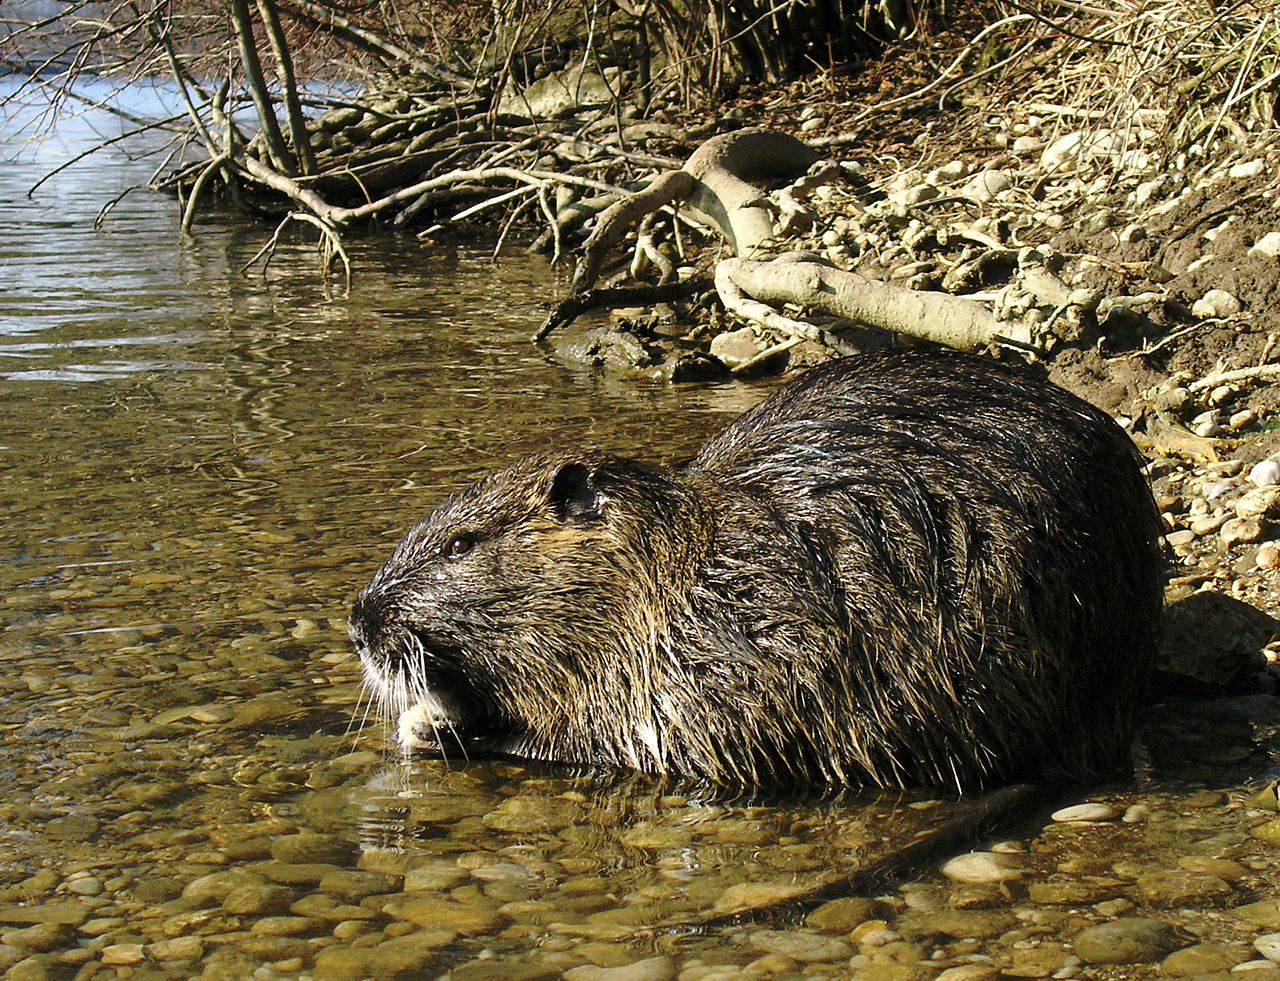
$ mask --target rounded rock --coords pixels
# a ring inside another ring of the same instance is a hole
[[[354,862],[357,854],[356,846],[351,841],[331,835],[308,833],[281,835],[271,843],[271,856],[278,861],[288,864],[309,864],[320,863],[346,866]]]
[[[108,946],[102,949],[101,960],[104,965],[123,966],[129,966],[141,963],[145,958],[143,945],[138,943],[122,943]]]
[[[1280,232],[1271,232],[1264,235],[1256,241],[1249,251],[1254,253],[1273,258],[1280,255]]]
[[[1192,305],[1192,315],[1200,319],[1229,317],[1240,312],[1241,308],[1240,302],[1233,294],[1221,289],[1211,289]]]
[[[1280,548],[1270,542],[1261,546],[1256,554],[1254,561],[1257,568],[1264,569],[1274,569],[1280,566]]]
[[[981,171],[974,175],[964,186],[961,193],[984,203],[988,202],[1011,189],[1013,185],[1009,175],[1003,171],[991,169]]]
[[[1236,515],[1241,518],[1260,517],[1266,516],[1274,511],[1280,498],[1280,489],[1273,487],[1263,487],[1248,491],[1235,504]]]
[[[955,966],[942,971],[935,979],[935,981],[993,981],[1000,976],[1000,970],[993,964],[974,963]]]
[[[1015,880],[1021,877],[1022,873],[1010,855],[991,852],[972,852],[953,858],[943,865],[941,870],[943,874],[957,882],[975,884],[996,883]]]
[[[169,939],[149,944],[144,948],[146,955],[150,958],[157,961],[192,961],[200,959],[204,951],[204,942],[199,936],[188,936]]]
[[[593,965],[584,965],[567,970],[563,976],[567,981],[670,981],[677,976],[674,962],[668,956],[658,956],[615,967],[601,967]]]
[[[1114,820],[1118,815],[1117,810],[1108,804],[1097,802],[1087,802],[1059,809],[1051,815],[1052,821],[1064,823],[1089,823],[1104,822]]]
[[[1269,459],[1259,462],[1250,469],[1247,479],[1257,487],[1273,487],[1280,484],[1280,462]]]
[[[1153,962],[1167,956],[1177,944],[1173,928],[1167,924],[1154,919],[1130,917],[1087,928],[1077,935],[1074,941],[1075,952],[1088,964],[1124,964]]]
[[[1228,419],[1228,427],[1233,430],[1240,430],[1254,424],[1258,418],[1257,414],[1254,410],[1246,408],[1232,414]]]
[[[1228,971],[1249,958],[1248,948],[1217,943],[1205,943],[1195,945],[1172,953],[1161,962],[1161,971],[1173,977],[1193,977]]]
[[[1230,885],[1218,876],[1182,870],[1158,872],[1140,876],[1137,881],[1137,886],[1144,900],[1154,905],[1171,907],[1230,895],[1233,891]]]
[[[1253,942],[1253,946],[1256,951],[1268,960],[1275,963],[1280,963],[1280,933],[1270,933],[1256,938]]]
[[[1262,536],[1263,531],[1260,519],[1256,517],[1238,517],[1230,519],[1223,524],[1219,532],[1220,540],[1228,547],[1238,544],[1245,544],[1258,541]]]
[[[13,948],[38,952],[49,952],[61,947],[70,931],[66,924],[49,922],[7,931],[0,933],[0,943]]]
[[[1150,808],[1143,804],[1135,804],[1129,806],[1125,811],[1121,820],[1125,823],[1145,823],[1150,819],[1151,813]]]
[[[752,947],[765,953],[776,954],[804,963],[825,962],[849,959],[855,952],[850,945],[840,940],[820,935],[781,930],[764,930],[753,933],[749,939]]]

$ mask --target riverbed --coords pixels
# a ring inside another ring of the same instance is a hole
[[[160,137],[78,162],[27,198],[28,187],[120,124],[108,116],[81,115],[30,146],[12,122],[0,150],[0,467],[0,969],[13,978],[560,978],[575,980],[781,978],[1156,977],[1160,960],[1189,950],[1220,971],[1252,959],[1268,975],[1254,939],[1280,931],[1276,845],[1239,787],[1265,769],[1275,737],[1255,724],[1276,706],[1225,698],[1157,719],[1155,734],[1225,732],[1222,747],[1192,741],[1176,763],[1157,759],[1145,783],[1081,788],[1073,798],[1106,805],[1088,821],[1015,821],[969,873],[936,873],[832,899],[830,885],[940,823],[953,804],[919,797],[728,801],[699,788],[495,760],[463,764],[399,757],[370,713],[344,627],[350,601],[409,523],[476,476],[535,448],[584,445],[674,463],[767,390],[750,384],[684,385],[609,377],[563,364],[528,338],[566,284],[562,274],[512,248],[495,262],[488,246],[381,235],[352,240],[353,288],[326,279],[305,228],[285,236],[268,265],[243,269],[273,230],[230,213],[207,213],[184,238],[177,202],[143,190],[124,196],[95,229],[99,208],[159,165]],[[1087,948],[1088,931],[1116,922],[1132,929]],[[1106,954],[1132,942],[1135,961],[1108,968]],[[823,903],[784,904],[825,885]]]

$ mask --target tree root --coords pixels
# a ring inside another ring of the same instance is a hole
[[[643,189],[615,203],[600,215],[593,232],[585,244],[570,287],[573,294],[593,288],[605,257],[627,231],[647,215],[679,199],[697,215],[721,231],[735,254],[751,253],[774,236],[773,220],[766,202],[762,200],[767,188],[762,185],[781,179],[789,181],[805,173],[819,159],[815,150],[788,134],[762,129],[746,129],[710,138],[697,149],[681,169],[661,175]]]
[[[295,211],[288,214],[278,225],[270,238],[257,253],[241,266],[239,272],[243,275],[261,260],[264,275],[278,245],[281,234],[289,223],[298,222],[311,225],[319,230],[320,236],[317,248],[321,257],[325,288],[329,288],[329,277],[335,257],[341,261],[344,269],[344,291],[349,293],[351,282],[351,263],[337,231],[313,214]]]
[[[625,288],[601,288],[570,295],[558,305],[533,335],[532,340],[536,343],[545,340],[553,331],[569,324],[584,312],[603,306],[613,307],[650,304],[676,301],[693,297],[711,288],[712,283],[707,279],[695,278],[684,281],[652,286]]]

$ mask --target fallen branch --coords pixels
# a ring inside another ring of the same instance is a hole
[[[776,308],[788,304],[809,309],[967,351],[1002,341],[1034,346],[1037,340],[1033,324],[998,321],[984,305],[976,301],[940,293],[918,291],[865,278],[810,257],[798,257],[791,253],[769,262],[734,257],[720,261],[715,272],[716,287],[728,310],[792,336],[808,337],[817,327],[777,314]],[[762,319],[765,310],[773,315]]]

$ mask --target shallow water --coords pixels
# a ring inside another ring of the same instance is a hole
[[[239,272],[271,231],[226,214],[202,218],[192,239],[179,237],[177,203],[145,192],[125,197],[99,231],[91,223],[106,198],[149,175],[157,161],[115,153],[71,168],[29,200],[25,189],[114,123],[99,116],[64,125],[36,151],[24,148],[9,124],[0,185],[0,623],[0,968],[15,977],[557,977],[646,960],[644,977],[932,977],[945,966],[1074,971],[1070,940],[1104,903],[1142,904],[1139,879],[1190,854],[1244,863],[1213,872],[1237,902],[1256,897],[1275,865],[1243,857],[1249,834],[1225,796],[1147,795],[1151,823],[1066,833],[1031,849],[1007,848],[1020,872],[982,884],[933,884],[829,907],[806,928],[784,916],[781,930],[705,920],[779,902],[874,858],[946,809],[911,801],[725,801],[685,788],[492,761],[462,766],[398,759],[365,712],[343,622],[350,600],[412,519],[472,477],[532,448],[586,443],[655,460],[677,460],[762,393],[742,384],[677,388],[643,381],[612,381],[558,363],[526,339],[564,283],[541,262],[514,253],[493,264],[484,246],[427,247],[410,238],[379,236],[350,243],[357,279],[350,296],[325,291],[312,242],[285,241],[266,271]],[[1024,875],[1043,887],[1038,899],[1016,884]]]
[[[414,898],[444,897],[473,918],[423,938],[414,970],[439,972],[488,950],[514,955],[529,949],[534,925],[616,910],[625,926],[698,911],[742,878],[819,868],[811,848],[777,844],[812,811],[771,811],[724,843],[750,809],[689,802],[642,780],[631,786],[492,762],[455,770],[435,761],[401,762],[364,714],[343,620],[349,601],[411,519],[481,472],[535,447],[587,443],[656,460],[677,459],[761,394],[740,384],[681,390],[642,381],[612,382],[558,364],[527,340],[560,285],[542,260],[511,254],[495,265],[482,245],[439,248],[388,236],[350,243],[358,280],[348,296],[326,292],[311,243],[287,240],[264,274],[239,272],[270,232],[229,215],[201,219],[191,240],[177,234],[177,203],[143,191],[125,197],[98,231],[91,222],[108,196],[148,177],[156,160],[111,153],[69,169],[28,199],[28,187],[112,124],[101,117],[66,123],[34,150],[9,133],[0,174],[0,342],[0,618],[0,751],[4,961],[70,976],[83,968],[185,977],[202,965],[286,976],[313,971],[322,949],[413,931],[415,919],[381,907],[403,901],[404,874],[419,870]],[[381,880],[322,885],[324,875],[358,868],[389,874]],[[323,977],[399,971],[371,961],[360,968],[321,963]],[[287,844],[301,833],[323,835],[291,854]],[[183,937],[195,946],[154,947]]]

